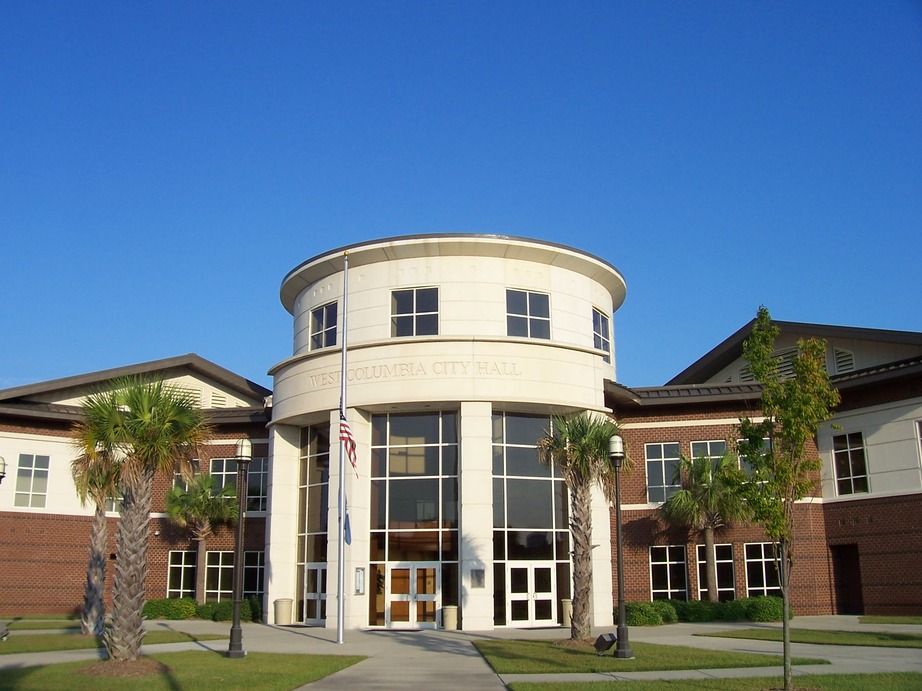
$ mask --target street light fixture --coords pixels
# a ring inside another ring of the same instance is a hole
[[[245,438],[238,441],[236,445],[237,483],[238,511],[234,563],[233,606],[233,621],[230,633],[229,647],[226,654],[227,658],[241,658],[246,656],[246,652],[242,646],[242,631],[240,619],[240,615],[243,585],[243,561],[244,519],[247,497],[247,470],[252,457],[252,442]]]
[[[615,471],[616,536],[617,566],[617,576],[618,624],[616,629],[617,643],[612,657],[623,659],[630,659],[634,656],[629,644],[628,628],[626,622],[626,611],[624,595],[624,581],[623,560],[620,473],[625,457],[623,439],[618,435],[612,435],[609,441],[609,456]]]
[[[0,483],[1,483],[6,474],[6,462],[4,458],[0,456]]]

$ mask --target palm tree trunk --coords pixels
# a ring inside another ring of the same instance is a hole
[[[196,569],[195,598],[196,602],[200,605],[205,603],[206,577],[206,558],[207,554],[206,547],[206,541],[202,538],[195,538],[196,548]]]
[[[571,488],[572,498],[570,509],[570,524],[573,543],[573,610],[571,622],[571,640],[584,640],[591,637],[590,622],[590,609],[592,578],[591,545],[592,522],[591,517],[591,492],[589,483],[576,483],[576,486]]]
[[[100,636],[104,633],[105,617],[104,595],[106,563],[107,523],[104,505],[97,503],[93,519],[91,523],[89,555],[86,576],[85,588],[81,621],[82,634]]]
[[[145,600],[145,586],[147,567],[148,532],[153,482],[153,470],[145,473],[133,487],[125,487],[122,513],[117,536],[117,556],[114,580],[112,618],[112,624],[105,641],[110,659],[121,660],[135,660],[139,655],[144,633],[142,613]]]
[[[715,547],[714,531],[713,527],[706,527],[703,531],[705,543],[706,557],[706,583],[709,602],[715,603],[719,602],[717,578],[717,571]]]

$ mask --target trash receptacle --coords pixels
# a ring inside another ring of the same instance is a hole
[[[442,609],[442,619],[443,629],[448,630],[457,630],[458,626],[458,610],[457,606],[445,605]]]
[[[292,625],[292,611],[293,599],[289,598],[282,598],[274,600],[274,623],[277,625]]]
[[[561,599],[561,610],[562,626],[567,628],[571,627],[572,621],[572,614],[573,608],[571,599]]]

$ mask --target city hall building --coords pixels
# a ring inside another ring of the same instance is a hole
[[[604,259],[555,243],[503,236],[456,234],[389,238],[331,250],[299,264],[281,282],[281,302],[293,320],[292,356],[271,366],[272,391],[193,354],[0,391],[0,456],[6,459],[6,479],[0,483],[0,559],[8,576],[0,584],[0,613],[72,611],[81,607],[91,507],[80,506],[70,475],[71,429],[83,397],[123,374],[154,374],[195,394],[217,431],[198,464],[224,484],[235,482],[234,444],[240,437],[252,440],[244,553],[245,593],[261,599],[265,623],[337,627],[337,574],[344,573],[344,628],[537,627],[562,625],[571,590],[568,492],[557,472],[539,462],[536,446],[555,414],[609,414],[619,422],[633,468],[622,480],[626,599],[704,598],[702,537],[664,525],[657,508],[677,489],[673,474],[680,458],[732,452],[740,416],[758,417],[760,392],[741,355],[750,322],[664,386],[628,387],[617,381],[612,319],[627,294],[623,274]],[[824,461],[814,495],[799,503],[793,600],[797,613],[922,613],[922,333],[779,322],[778,348],[782,368],[789,366],[799,337],[816,336],[827,341],[827,369],[843,400],[833,418],[820,429],[812,451]],[[720,599],[779,593],[770,543],[755,524],[720,529],[717,548]],[[174,480],[159,478],[151,526],[148,597],[192,596],[195,580],[195,546],[189,534],[168,523],[163,498]],[[593,493],[593,625],[611,627],[616,549],[612,506],[597,488]],[[230,599],[233,567],[233,530],[223,526],[207,542],[206,600]],[[340,415],[345,390],[345,417],[356,443],[355,459],[340,478]],[[349,538],[340,546],[338,491],[342,480],[347,500]],[[117,503],[109,517],[113,553]]]

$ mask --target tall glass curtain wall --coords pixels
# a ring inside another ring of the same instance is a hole
[[[326,616],[326,576],[330,443],[329,425],[302,427],[300,449],[297,578],[300,589],[296,612],[297,621],[309,623],[322,623]]]
[[[493,415],[494,603],[494,625],[526,625],[560,621],[560,599],[570,599],[570,570],[567,490],[557,471],[539,460],[536,442],[550,430],[549,417],[502,413]]]
[[[457,605],[459,586],[458,476],[459,458],[458,421],[455,411],[421,414],[381,414],[372,416],[370,528],[369,625],[374,626],[407,623],[435,625],[438,605]],[[433,582],[411,586],[431,590],[440,585],[440,592],[429,598],[419,598],[412,613],[413,600],[401,596],[408,585],[400,582],[407,569],[391,569],[388,581],[388,568],[394,564],[431,563],[433,567],[428,573]]]

